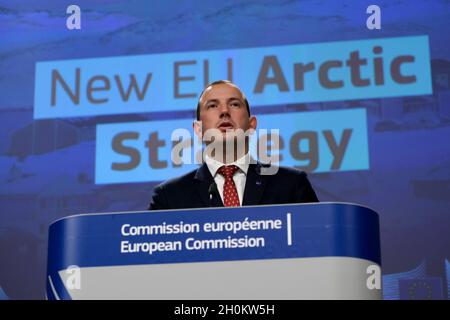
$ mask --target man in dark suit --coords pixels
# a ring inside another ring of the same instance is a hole
[[[251,116],[248,102],[245,96],[237,86],[229,81],[222,80],[210,83],[201,94],[197,107],[197,121],[192,125],[197,136],[207,143],[207,147],[204,156],[204,163],[196,170],[177,178],[165,182],[155,187],[149,210],[156,210],[230,206],[240,206],[297,203],[318,202],[318,199],[305,173],[296,169],[277,167],[263,164],[250,157],[248,146],[248,135],[240,133],[256,131],[257,121],[255,116]]]

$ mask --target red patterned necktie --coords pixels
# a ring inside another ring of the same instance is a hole
[[[223,176],[224,176],[225,180],[223,192],[224,205],[227,207],[236,206],[240,206],[239,198],[234,180],[233,181],[233,176],[239,168],[233,164],[229,166],[223,166],[219,168],[217,172]]]

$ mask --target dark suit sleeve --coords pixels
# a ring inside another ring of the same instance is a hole
[[[301,171],[298,176],[297,180],[296,201],[304,203],[305,202],[319,202],[319,201],[315,192],[312,186],[307,177],[307,175],[305,172]]]
[[[167,198],[166,198],[163,185],[159,185],[154,188],[152,199],[149,206],[148,210],[162,210],[169,209]]]

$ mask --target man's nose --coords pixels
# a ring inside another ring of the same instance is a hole
[[[229,116],[229,109],[228,104],[224,103],[222,103],[219,105],[220,115],[221,117],[228,116]]]

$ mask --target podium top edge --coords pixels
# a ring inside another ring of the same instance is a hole
[[[127,211],[113,212],[91,213],[83,213],[66,216],[58,219],[49,224],[50,226],[60,221],[69,219],[73,218],[77,218],[81,217],[88,216],[115,215],[125,214],[132,213],[165,213],[185,211],[193,211],[193,212],[201,210],[210,209],[218,210],[225,209],[230,209],[227,207],[204,207],[202,208],[194,208],[178,209],[156,210]],[[378,215],[378,214],[375,210],[368,206],[360,204],[348,202],[311,202],[309,203],[290,203],[280,204],[258,205],[254,205],[237,207],[233,207],[234,209],[239,208],[269,207],[292,206],[331,205],[347,205],[359,207],[367,209]]]

